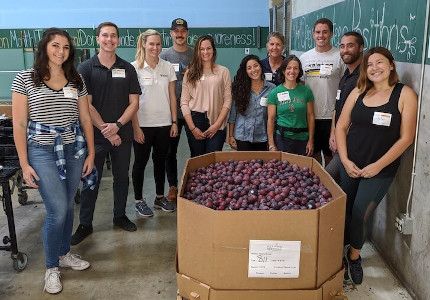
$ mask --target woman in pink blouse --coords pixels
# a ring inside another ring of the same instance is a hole
[[[199,38],[196,43],[190,69],[185,73],[182,86],[181,107],[186,123],[185,128],[192,157],[216,151],[221,151],[226,137],[225,129],[227,122],[227,116],[230,109],[232,100],[231,93],[231,79],[229,71],[226,67],[216,64],[216,50],[213,38],[208,35]]]

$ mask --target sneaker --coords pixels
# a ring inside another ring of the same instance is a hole
[[[176,202],[177,200],[178,188],[175,186],[171,186],[169,189],[169,190],[168,194],[167,199],[172,202]]]
[[[137,229],[136,225],[132,222],[130,221],[126,215],[124,215],[124,216],[116,218],[113,219],[113,221],[114,225],[119,227],[125,230],[126,231],[133,232],[131,231],[136,231]]]
[[[169,202],[165,197],[159,198],[156,197],[154,201],[154,207],[157,208],[161,209],[166,212],[174,212],[175,210],[175,209],[172,203]]]
[[[76,232],[72,235],[71,240],[71,245],[77,245],[93,232],[93,230],[92,226],[88,226],[80,224],[76,230]]]
[[[358,285],[362,283],[363,277],[363,270],[361,266],[361,257],[360,257],[356,260],[351,260],[348,255],[346,258],[348,268],[347,270],[349,278],[351,279],[354,284]]]
[[[61,277],[60,272],[57,267],[46,270],[45,277],[45,282],[44,289],[47,293],[54,294],[58,293],[62,291],[62,285],[60,279]]]
[[[139,214],[140,216],[147,217],[152,217],[154,214],[152,210],[148,207],[145,200],[143,200],[135,204],[135,209]]]
[[[72,255],[69,251],[64,257],[59,259],[59,266],[62,267],[70,267],[74,270],[83,270],[87,269],[90,265],[90,263],[86,261],[81,259],[79,255],[73,254]]]

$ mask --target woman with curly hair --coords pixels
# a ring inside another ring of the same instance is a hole
[[[185,128],[192,157],[216,151],[221,151],[226,137],[225,129],[227,122],[227,116],[231,106],[231,80],[229,70],[225,67],[215,63],[217,53],[213,39],[210,35],[200,36],[196,43],[190,69],[185,73],[183,81],[181,99],[181,109],[187,125]]]
[[[262,65],[257,55],[248,55],[242,60],[232,85],[232,89],[233,103],[228,121],[229,125],[229,143],[232,148],[241,151],[267,151],[267,98],[270,92],[276,86],[265,80],[262,70]]]

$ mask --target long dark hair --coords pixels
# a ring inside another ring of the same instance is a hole
[[[258,56],[252,54],[244,57],[241,62],[233,81],[232,86],[232,96],[235,102],[236,107],[238,112],[243,115],[248,107],[251,93],[251,79],[248,75],[246,71],[247,67],[247,62],[251,60],[255,60],[260,65],[261,71],[262,69],[262,65]],[[262,71],[261,75],[261,80],[264,80],[264,76]]]
[[[202,77],[203,73],[203,66],[202,61],[200,55],[200,48],[203,41],[208,40],[209,40],[213,49],[213,56],[211,62],[211,66],[212,72],[214,66],[217,55],[217,51],[216,51],[214,39],[209,35],[206,35],[199,37],[194,47],[193,56],[188,73],[188,83],[189,81],[194,88],[195,86],[197,81]]]
[[[286,58],[283,61],[280,67],[280,71],[279,76],[280,82],[283,83],[285,82],[285,71],[289,62],[293,61],[293,60],[298,62],[299,66],[299,73],[296,79],[296,82],[299,83],[300,81],[300,79],[303,75],[303,70],[302,65],[300,60],[297,56],[293,55],[291,55]]]
[[[40,86],[44,80],[48,80],[51,78],[49,66],[49,59],[47,53],[47,44],[53,39],[55,35],[63,36],[68,39],[69,47],[69,55],[66,61],[62,65],[63,70],[66,78],[72,83],[80,90],[83,88],[83,82],[74,65],[75,53],[75,48],[72,40],[70,36],[66,31],[56,28],[49,28],[44,32],[42,37],[38,44],[38,46],[35,57],[34,66],[33,65],[34,71],[32,79],[36,86]]]

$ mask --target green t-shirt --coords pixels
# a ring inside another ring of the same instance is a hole
[[[288,89],[282,84],[273,89],[270,94],[267,103],[269,104],[276,105],[277,124],[284,127],[295,128],[308,128],[307,117],[307,102],[314,102],[314,97],[309,87],[299,83],[295,89]],[[284,137],[297,140],[308,140],[309,136],[309,132],[301,132],[295,133],[287,131],[284,131]],[[276,130],[276,133],[280,134],[279,130]]]

